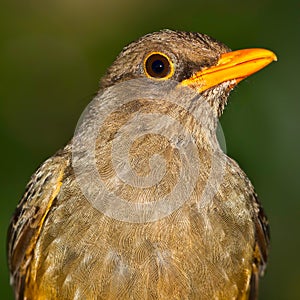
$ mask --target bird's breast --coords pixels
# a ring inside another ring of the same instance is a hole
[[[178,209],[168,216],[153,222],[133,223],[112,219],[96,209],[87,201],[73,181],[66,181],[61,191],[56,207],[50,213],[36,247],[34,260],[31,267],[32,280],[39,293],[50,294],[55,298],[104,299],[171,299],[197,299],[197,295],[204,295],[201,299],[211,299],[216,296],[220,299],[236,298],[248,289],[254,240],[253,224],[249,221],[251,217],[243,203],[245,199],[232,193],[226,197],[235,197],[238,204],[233,205],[230,201],[222,198],[222,188],[208,207],[201,207],[197,201],[197,190],[192,193],[190,199]],[[243,213],[236,214],[241,208]]]

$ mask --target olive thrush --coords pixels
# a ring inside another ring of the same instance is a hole
[[[163,30],[145,36],[125,47],[102,79],[100,90],[86,111],[81,126],[70,143],[42,164],[31,179],[11,221],[8,236],[8,258],[12,284],[16,299],[256,299],[259,279],[266,267],[269,239],[269,225],[251,183],[239,166],[222,152],[216,138],[217,121],[226,104],[229,93],[238,82],[277,59],[273,52],[263,49],[249,49],[233,51],[223,44],[204,34]]]

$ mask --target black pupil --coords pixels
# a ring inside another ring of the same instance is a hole
[[[152,68],[153,72],[157,73],[155,74],[160,74],[164,71],[165,67],[163,62],[160,60],[155,60],[152,64]]]
[[[171,69],[169,60],[165,57],[163,55],[157,54],[153,54],[148,57],[145,64],[145,70],[147,74],[151,77],[156,78],[163,78],[167,77],[170,73]]]

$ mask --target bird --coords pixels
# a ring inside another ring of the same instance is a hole
[[[229,94],[239,82],[278,59],[272,51],[260,47],[233,51],[224,44],[205,34],[165,29],[144,36],[126,46],[101,78],[100,88],[85,112],[78,130],[70,142],[42,164],[32,176],[10,222],[7,246],[10,281],[17,299],[258,299],[258,282],[266,269],[270,239],[269,223],[252,184],[238,164],[224,153],[216,139],[216,127],[227,103]]]

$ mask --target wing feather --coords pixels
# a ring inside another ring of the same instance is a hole
[[[63,155],[57,154],[57,155],[45,161],[33,175],[27,185],[25,193],[20,201],[12,218],[10,224],[8,231],[8,241],[7,245],[8,261],[11,276],[10,280],[15,292],[15,299],[19,300],[24,298],[24,290],[26,283],[26,277],[33,254],[36,243],[47,215],[55,201],[60,189],[65,173],[66,168],[68,164],[66,159]]]
[[[250,284],[250,288],[249,299],[254,300],[258,299],[258,288],[259,280],[260,276],[263,276],[267,264],[269,244],[270,244],[270,230],[268,221],[261,204],[259,200],[254,193],[254,199],[255,221],[254,219],[255,224],[256,240],[253,256],[253,263],[251,279]]]

